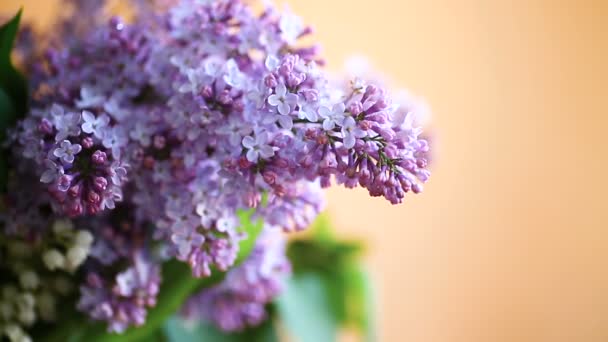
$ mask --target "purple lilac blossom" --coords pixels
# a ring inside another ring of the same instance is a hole
[[[122,332],[131,325],[139,326],[145,323],[148,308],[156,305],[156,300],[160,287],[160,268],[159,261],[153,258],[147,245],[146,231],[142,228],[135,225],[119,213],[116,217],[108,217],[87,221],[77,220],[83,225],[88,225],[94,231],[97,238],[91,249],[91,256],[84,267],[85,278],[84,282],[80,287],[80,298],[77,304],[79,310],[89,315],[93,319],[108,322],[108,330],[114,332]],[[129,210],[122,207],[120,211]]]
[[[256,242],[255,248],[246,261],[228,272],[225,279],[219,284],[211,288],[205,289],[190,298],[182,310],[183,315],[190,320],[201,320],[209,322],[221,329],[228,332],[241,331],[248,327],[257,325],[264,321],[267,315],[265,306],[269,303],[280,293],[291,270],[290,264],[285,255],[285,240],[280,230],[267,226]]]
[[[206,277],[217,271],[229,271],[238,254],[239,242],[247,237],[240,227],[237,211],[256,208],[256,218],[264,219],[267,229],[290,231],[305,229],[323,208],[321,189],[334,183],[366,188],[371,196],[381,196],[394,204],[401,203],[408,192],[419,193],[430,174],[427,168],[429,145],[416,121],[417,102],[394,100],[380,85],[360,79],[349,82],[335,82],[320,68],[324,63],[316,46],[301,45],[300,39],[312,33],[292,12],[281,12],[269,4],[258,14],[241,0],[133,0],[135,13],[131,23],[106,16],[105,1],[70,0],[70,5],[78,15],[63,18],[48,39],[47,49],[20,49],[29,74],[31,92],[30,111],[9,135],[15,169],[40,182],[23,185],[51,215],[79,222],[99,236],[92,248],[79,307],[94,319],[107,321],[113,332],[144,323],[146,308],[153,305],[159,282],[158,265],[151,260],[149,248],[143,241],[154,238],[170,256],[189,264],[195,277]],[[223,313],[203,315],[228,331],[259,322],[263,317],[263,307],[272,295],[260,298],[253,288],[239,288],[239,270],[230,277],[204,300],[221,305]],[[25,196],[12,196],[16,215],[30,215]],[[123,215],[134,232],[124,232],[112,222]],[[274,288],[274,275],[256,278],[263,288]],[[255,254],[243,269],[256,273],[257,262]],[[271,253],[263,238],[257,254]],[[4,230],[9,233],[23,228],[7,223]],[[43,224],[34,214],[28,228]],[[129,265],[117,273],[115,263]]]

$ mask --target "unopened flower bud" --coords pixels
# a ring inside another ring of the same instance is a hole
[[[96,151],[95,151],[91,157],[92,162],[98,165],[101,165],[106,163],[107,159],[107,155],[105,152],[98,150]]]
[[[81,146],[86,149],[93,147],[94,143],[93,139],[90,137],[84,137],[81,141]]]
[[[71,247],[68,251],[66,256],[67,260],[68,269],[74,270],[83,263],[86,259],[88,254],[88,250],[80,246],[76,245]]]
[[[25,289],[33,289],[37,288],[39,284],[39,280],[38,275],[34,272],[30,270],[21,273],[19,277],[19,282],[20,280],[21,286]]]
[[[65,265],[65,258],[59,251],[55,249],[53,249],[46,251],[43,255],[43,261],[47,268],[52,271],[56,269],[60,269],[64,267]]]
[[[59,219],[61,220],[55,220],[52,227],[53,231],[56,235],[62,235],[73,230],[73,225],[72,221],[63,219]]]
[[[106,179],[103,177],[96,177],[93,182],[93,185],[96,191],[102,192],[106,190],[108,183],[107,179]]]
[[[75,240],[76,244],[80,246],[84,246],[87,247],[91,246],[91,245],[93,241],[93,236],[89,231],[85,230],[80,230],[76,235]]]

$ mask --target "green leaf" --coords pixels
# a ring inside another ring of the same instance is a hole
[[[6,137],[6,128],[8,127],[10,119],[16,116],[16,111],[14,106],[11,100],[7,94],[0,88],[0,141],[4,141]],[[0,148],[0,192],[6,191],[6,185],[8,178],[8,157],[7,153],[4,149]]]
[[[28,99],[27,94],[27,85],[24,77],[16,70],[11,61],[11,54],[21,18],[22,9],[9,21],[0,27],[0,76],[0,87],[9,97],[13,103],[16,111],[13,116],[3,119],[12,124],[18,118],[23,116],[26,112]]]
[[[203,341],[216,342],[278,342],[279,338],[272,319],[269,319],[257,327],[248,329],[242,332],[234,333],[229,333],[223,332],[212,325],[207,323],[202,323],[194,324],[191,322],[187,322],[176,317],[173,317],[166,322],[163,328],[169,342],[199,342]]]
[[[66,327],[57,327],[51,341],[62,342],[68,340],[72,342],[125,342],[148,341],[154,337],[170,317],[178,311],[191,294],[203,288],[210,287],[220,282],[226,274],[214,269],[210,277],[200,279],[192,276],[191,268],[185,263],[174,259],[164,263],[162,269],[163,282],[162,282],[156,306],[149,310],[145,324],[140,327],[133,327],[121,334],[106,333],[104,324],[99,323],[81,322],[74,323],[68,322]],[[243,262],[249,255],[255,246],[255,242],[263,227],[262,220],[252,221],[255,210],[238,211],[242,231],[248,236],[240,242],[238,255],[235,266]],[[62,330],[67,330],[69,338]]]
[[[290,334],[294,336],[297,341],[306,342],[329,341],[335,341],[337,336],[338,324],[332,310],[328,291],[323,277],[318,274],[309,272],[296,274],[288,280],[285,291],[279,297],[276,302],[278,313],[281,320],[284,324]]]
[[[377,333],[375,317],[376,312],[373,286],[370,278],[363,266],[358,264],[352,264],[344,270],[344,274],[347,286],[345,290],[346,304],[346,323],[353,325],[359,330],[365,341],[372,342],[377,340]]]

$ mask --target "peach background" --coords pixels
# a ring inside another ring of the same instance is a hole
[[[367,260],[379,286],[381,341],[439,342],[504,341],[556,342],[561,341],[608,342],[608,206],[604,195],[608,192],[606,139],[608,107],[608,1],[482,0],[292,0],[291,7],[318,30],[316,36],[323,44],[330,68],[338,69],[349,54],[365,53],[378,68],[395,79],[395,83],[425,97],[433,108],[432,127],[437,137],[434,174],[423,195],[410,197],[405,205],[393,206],[366,197],[365,192],[334,189],[328,195],[332,216],[343,233],[368,239],[371,251]],[[57,1],[29,0],[2,0],[0,11],[13,10],[25,3],[27,18],[52,16]]]

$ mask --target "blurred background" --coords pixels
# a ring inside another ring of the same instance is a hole
[[[429,128],[435,137],[434,175],[423,194],[409,197],[404,205],[392,206],[379,199],[369,199],[366,192],[334,188],[328,192],[329,210],[342,235],[367,239],[370,248],[367,261],[376,281],[381,341],[437,342],[518,341],[551,342],[567,341],[608,342],[608,200],[608,143],[604,138],[608,131],[608,1],[488,0],[289,0],[290,7],[317,30],[316,37],[322,44],[331,70],[340,70],[350,55],[363,55],[396,85],[424,97],[433,110]],[[12,14],[23,4],[26,18],[42,25],[61,9],[61,1],[41,0],[1,0],[0,14]],[[353,340],[346,332],[343,340]]]

